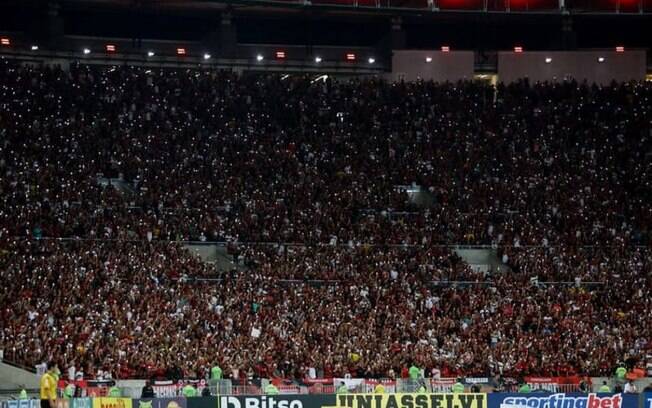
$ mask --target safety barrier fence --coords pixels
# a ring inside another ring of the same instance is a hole
[[[652,391],[638,394],[582,393],[424,393],[301,394],[255,395],[228,395],[204,397],[144,398],[115,398],[109,397],[58,399],[54,408],[652,408]],[[41,401],[37,399],[3,401],[1,408],[41,408]]]
[[[227,247],[234,244],[238,249],[250,246],[269,247],[276,247],[280,246],[289,247],[352,247],[349,242],[339,242],[335,244],[321,242],[317,243],[274,241],[243,241],[233,242],[220,240],[212,241],[161,239],[154,239],[150,242],[161,243],[176,243],[186,245]],[[423,244],[391,244],[357,243],[353,246],[359,246],[387,248],[426,248],[471,249],[491,249],[495,250],[503,248],[550,250],[552,248],[562,247],[562,245],[551,244],[547,245],[528,245],[522,244],[516,245],[503,243],[499,244],[471,244],[455,243]],[[110,238],[102,237],[98,238],[80,237],[56,237],[8,236],[7,239],[21,242],[32,241],[77,242],[96,242],[100,243],[109,242],[150,243],[146,238]],[[609,244],[587,245],[576,246],[581,250],[610,249],[623,249],[623,245]],[[632,249],[649,250],[648,246],[636,243],[628,243],[624,248]]]
[[[410,393],[414,392],[443,393],[455,391],[453,387],[458,380],[454,378],[420,378],[416,379],[402,378],[396,379],[334,378],[306,379],[296,382],[278,379],[273,380],[265,379],[232,380],[228,379],[214,380],[199,379],[155,380],[150,382],[155,398],[166,398],[183,396],[183,387],[190,385],[196,389],[199,395],[263,395],[271,381],[280,394],[305,395],[332,394],[344,391],[351,394],[373,393],[379,391],[390,393]],[[524,377],[522,382],[510,377],[503,377],[499,380],[488,377],[468,377],[460,379],[465,390],[471,392],[517,392],[524,383],[534,392],[564,393],[585,392],[597,392],[606,380],[611,390],[618,392],[623,390],[626,379],[571,376],[569,377]],[[84,380],[72,381],[60,380],[58,386],[59,396],[90,397],[108,397],[113,386],[117,387],[123,397],[136,398],[140,397],[146,380]],[[633,379],[638,391],[650,385],[652,380],[643,377]]]

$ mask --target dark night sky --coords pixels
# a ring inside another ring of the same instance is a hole
[[[408,48],[433,48],[445,43],[459,49],[505,49],[519,43],[530,49],[557,49],[563,20],[559,14],[514,14],[446,13],[435,15],[426,12],[424,17],[413,14],[402,16]],[[315,12],[297,12],[251,13],[246,8],[234,11],[239,43],[256,43],[372,46],[377,44],[389,30],[389,17],[380,15],[354,16],[338,16]],[[180,40],[200,40],[220,24],[220,11],[138,9],[126,7],[82,7],[64,2],[61,11],[64,21],[65,34],[114,37]],[[637,47],[648,48],[652,45],[652,14],[640,15],[590,15],[573,13],[572,20],[579,48],[611,47],[621,43],[631,48]],[[46,19],[45,7],[38,2],[27,0],[20,2],[4,2],[0,7],[0,31],[21,31],[29,34],[38,30]]]

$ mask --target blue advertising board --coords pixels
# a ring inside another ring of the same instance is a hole
[[[642,408],[652,408],[652,392],[646,392],[642,394]]]
[[[91,398],[75,398],[71,399],[57,399],[55,408],[92,408]],[[41,399],[20,399],[18,400],[10,400],[3,403],[2,408],[40,408]]]
[[[21,399],[19,400],[8,400],[3,403],[3,408],[40,408],[40,400],[36,399]]]
[[[565,394],[561,393],[494,393],[488,395],[488,408],[638,408],[639,396],[636,394],[616,394],[590,393],[588,394],[576,393]]]
[[[83,398],[73,398],[69,400],[69,408],[92,408],[92,403],[91,398],[85,397]]]

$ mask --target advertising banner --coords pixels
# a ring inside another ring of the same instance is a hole
[[[91,398],[74,398],[69,400],[69,408],[92,408],[92,402]]]
[[[336,396],[336,407],[341,408],[487,408],[487,395],[479,393],[460,393],[456,394],[448,393],[429,394],[405,393],[398,393],[396,394],[342,394]]]
[[[302,381],[303,384],[308,385],[322,384],[323,385],[332,385],[334,380],[333,378],[314,378],[316,379],[310,378],[304,378]]]
[[[187,398],[156,398],[152,399],[146,398],[148,399],[133,399],[133,408],[187,408]]]
[[[346,385],[347,389],[352,390],[354,390],[360,386],[364,383],[364,379],[360,378],[334,378],[333,380],[333,384],[337,386],[341,385],[342,384]]]
[[[56,400],[56,408],[92,408],[92,402],[91,398],[74,398],[70,399],[60,398]]]
[[[40,400],[36,399],[25,399],[23,400],[9,400],[3,402],[3,408],[40,408]]]
[[[162,398],[175,397],[180,395],[180,392],[183,387],[188,384],[194,385],[198,392],[200,394],[207,385],[206,380],[202,379],[183,379],[176,381],[167,380],[159,381],[155,381],[152,385],[156,398]]]
[[[154,392],[155,396],[159,398],[174,397],[178,395],[178,391],[180,387],[173,381],[155,381],[152,385]]]
[[[492,381],[487,377],[467,377],[463,379],[464,384],[488,384]]]
[[[548,394],[500,393],[488,394],[489,403],[488,408],[638,408],[638,394],[615,394],[611,395],[591,393],[587,394],[574,393],[568,394]]]
[[[456,380],[455,378],[430,378],[425,380],[430,382],[430,388],[432,392],[439,393],[446,392],[450,392],[453,385],[455,384]]]
[[[330,406],[335,404],[335,396],[331,394],[317,395],[313,393],[308,395],[291,395],[257,396],[223,396],[219,397],[219,408],[320,408],[326,406]]]
[[[131,408],[133,407],[132,403],[132,399],[128,398],[121,398],[103,397],[98,398],[92,398],[92,408]]]
[[[195,397],[193,398],[189,398],[186,400],[187,408],[218,408],[218,397]]]
[[[69,384],[75,385],[76,389],[81,390],[81,396],[98,397],[102,397],[107,395],[107,392],[110,387],[115,385],[115,380],[80,380],[72,381],[58,380],[58,389],[63,390]]]
[[[643,407],[641,408],[652,408],[652,392],[646,392],[642,394],[642,399],[643,399],[642,403]]]
[[[333,384],[337,387],[344,383],[349,391],[367,393],[371,393],[377,385],[382,385],[385,389],[386,392],[396,392],[396,381],[389,379],[374,379],[352,378],[333,378]]]
[[[571,393],[579,391],[579,385],[582,380],[587,384],[591,385],[591,381],[590,377],[568,376],[566,377],[525,377],[525,382],[535,389],[541,390],[545,392],[564,393]]]

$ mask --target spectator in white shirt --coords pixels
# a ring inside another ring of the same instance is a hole
[[[631,394],[634,393],[638,393],[638,391],[636,385],[635,385],[633,380],[630,379],[625,385],[624,388],[624,392],[627,393]]]

